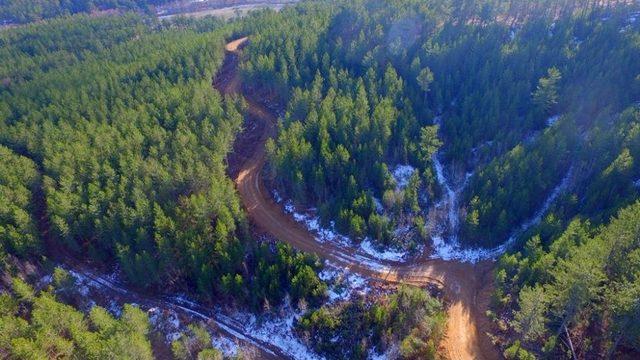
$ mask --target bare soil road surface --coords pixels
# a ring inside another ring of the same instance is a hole
[[[248,41],[246,37],[227,43],[227,55],[221,71],[214,84],[219,91],[228,95],[243,95],[247,105],[247,123],[254,124],[239,137],[250,137],[249,149],[236,149],[244,154],[242,161],[231,173],[235,175],[236,186],[250,219],[258,229],[303,251],[316,254],[337,266],[343,267],[374,281],[393,283],[404,283],[419,286],[435,284],[443,288],[449,305],[447,332],[441,347],[443,354],[450,359],[496,359],[501,357],[486,334],[491,323],[484,313],[488,307],[492,283],[492,264],[488,262],[473,264],[450,261],[425,259],[407,263],[375,260],[383,266],[371,266],[368,262],[354,256],[354,250],[327,242],[319,243],[313,234],[283,211],[282,207],[276,204],[262,180],[262,170],[265,164],[265,141],[276,134],[277,119],[273,112],[248,93],[241,94],[241,81],[237,70],[242,48]]]

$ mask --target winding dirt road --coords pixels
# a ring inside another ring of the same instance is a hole
[[[407,263],[399,263],[375,260],[379,266],[371,266],[369,262],[362,260],[362,253],[356,257],[353,249],[343,247],[327,242],[319,243],[313,234],[283,211],[282,207],[274,202],[261,177],[265,161],[265,141],[275,135],[277,119],[273,112],[247,93],[243,94],[247,104],[247,121],[256,125],[249,135],[246,130],[241,136],[252,136],[251,149],[242,149],[247,154],[236,172],[235,183],[249,218],[258,229],[303,251],[313,253],[327,260],[334,265],[348,269],[374,281],[390,283],[404,283],[419,286],[435,284],[443,288],[449,305],[447,330],[445,339],[441,345],[441,350],[448,359],[496,359],[501,357],[485,333],[491,324],[485,314],[492,288],[491,263],[486,262],[475,265],[449,261],[425,259]],[[237,70],[242,46],[247,43],[247,38],[242,38],[226,44],[227,55],[221,71],[214,84],[218,90],[225,95],[241,94],[241,81]]]

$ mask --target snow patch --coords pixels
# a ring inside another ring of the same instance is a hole
[[[376,259],[383,260],[399,262],[403,261],[407,257],[407,253],[404,251],[395,251],[391,250],[381,251],[377,250],[370,240],[371,239],[367,238],[361,242],[360,247],[362,251]],[[396,230],[401,230],[400,228]]]
[[[559,115],[555,115],[550,117],[546,120],[546,123],[547,127],[551,127],[552,126],[559,120],[561,116]]]
[[[277,190],[274,189],[272,192],[273,197],[276,203],[280,204],[281,203],[283,199],[282,198],[279,194]]]
[[[328,291],[329,303],[333,303],[343,301],[347,301],[356,293],[366,295],[370,290],[368,281],[361,276],[350,272],[348,269],[338,267],[327,261],[325,263],[325,269],[318,276],[329,285]]]
[[[584,41],[580,39],[576,36],[574,36],[572,40],[576,47],[579,47],[583,42]]]
[[[243,312],[237,312],[229,316],[217,314],[224,322],[233,322],[242,325],[246,333],[250,334],[255,338],[268,343],[273,344],[295,359],[308,360],[323,359],[314,353],[303,344],[293,332],[295,322],[301,317],[302,313],[293,309],[289,301],[285,301],[285,305],[278,309],[276,316],[262,316],[258,319],[255,315]]]
[[[397,185],[397,189],[404,189],[408,184],[411,177],[417,170],[413,167],[409,165],[397,165],[392,172],[392,175]]]
[[[252,330],[248,329],[241,323],[237,322],[225,315],[221,309],[217,309],[214,315],[207,315],[210,311],[183,296],[161,300],[162,311],[154,307],[149,308],[150,320],[155,324],[154,328],[160,329],[167,342],[178,340],[184,330],[184,327],[177,313],[181,312],[206,322],[212,321],[224,332],[230,336],[253,345],[270,354],[275,355],[270,347],[280,348],[287,354],[286,348],[279,343],[280,339],[273,340],[264,336],[258,339],[252,335]],[[124,295],[134,295],[118,285],[117,271],[107,276],[98,275],[87,270],[82,273],[69,269],[69,273],[76,279],[76,285],[86,286],[88,288],[103,291],[109,290]],[[122,314],[122,306],[113,298],[107,308],[114,316],[119,318]],[[132,306],[138,306],[134,302]],[[292,357],[297,357],[292,353]]]
[[[38,287],[43,287],[47,286],[51,284],[53,280],[53,276],[50,274],[44,276],[39,280],[38,285]]]
[[[335,231],[335,223],[332,221],[329,228],[324,228],[320,225],[320,221],[318,217],[313,215],[298,213],[290,200],[285,202],[284,207],[285,212],[291,215],[295,221],[304,225],[306,229],[315,234],[315,238],[319,243],[330,242],[345,250],[344,252],[337,253],[333,254],[348,263],[357,263],[370,269],[376,271],[388,271],[390,268],[379,261],[386,261],[381,253],[376,252],[368,253],[360,248],[352,248],[353,241],[348,237],[340,234]],[[404,258],[396,261],[404,261]]]
[[[122,308],[115,300],[111,300],[107,309],[110,313],[116,317],[120,317],[122,313]]]
[[[349,246],[352,240],[345,236],[338,234],[335,230],[335,222],[330,222],[330,228],[323,228],[320,224],[320,217],[309,214],[305,214],[297,212],[291,200],[287,200],[284,205],[285,212],[291,215],[295,221],[304,225],[311,232],[316,234],[316,240],[321,243],[328,241],[344,246]]]
[[[379,216],[380,215],[384,212],[384,207],[380,199],[376,198],[377,197],[372,197],[376,210],[376,212]]]
[[[399,352],[398,348],[396,344],[392,345],[388,350],[383,353],[378,353],[376,348],[375,350],[375,348],[370,351],[368,355],[368,360],[381,360],[394,359],[399,358]]]
[[[527,230],[532,226],[540,222],[542,218],[552,204],[557,198],[569,185],[570,180],[573,175],[573,167],[571,167],[561,182],[551,193],[540,208],[531,219],[526,221],[517,229],[512,234],[505,243],[492,249],[474,248],[469,248],[463,249],[459,243],[457,236],[453,235],[446,242],[442,235],[437,235],[433,237],[433,245],[434,251],[430,258],[437,258],[445,260],[456,260],[466,262],[475,263],[479,261],[493,259],[502,254],[511,246],[518,236]]]
[[[463,262],[474,263],[484,260],[490,259],[495,257],[503,252],[502,250],[491,249],[471,248],[463,249],[459,243],[457,238],[453,237],[449,238],[447,242],[440,236],[433,236],[433,243],[434,251],[430,258],[446,260],[455,260]]]
[[[165,341],[168,343],[178,340],[182,335],[183,330],[183,326],[176,312],[172,310],[168,310],[166,313],[160,314],[157,320],[156,328],[162,329],[162,333],[166,334],[165,337]]]
[[[150,325],[154,328],[156,326],[159,320],[161,314],[160,309],[156,307],[152,307],[147,310],[148,317]]]
[[[226,337],[221,336],[212,338],[212,346],[222,352],[222,353],[225,358],[229,357],[233,357],[237,356],[239,351],[239,347],[237,343]]]
[[[446,213],[446,220],[437,215],[435,227],[432,232],[433,252],[430,257],[446,260],[457,260],[463,262],[475,263],[482,260],[492,259],[504,253],[520,234],[535,224],[539,222],[550,206],[556,199],[568,186],[573,173],[572,166],[561,182],[552,192],[532,218],[524,222],[520,228],[516,229],[505,243],[492,249],[476,248],[462,248],[457,237],[459,225],[459,198],[473,173],[467,173],[462,183],[456,187],[450,183],[445,174],[444,167],[436,153],[432,159],[434,166],[437,181],[444,193],[443,199],[434,208]],[[549,126],[553,125],[561,116],[557,115],[546,120]],[[441,117],[436,117],[434,123],[441,124]],[[435,224],[426,224],[431,226]]]

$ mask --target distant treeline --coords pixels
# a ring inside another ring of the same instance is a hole
[[[148,10],[150,5],[157,5],[169,2],[171,0],[0,0],[0,21],[5,21],[11,23],[25,23],[67,15],[82,13],[90,13],[105,10]]]

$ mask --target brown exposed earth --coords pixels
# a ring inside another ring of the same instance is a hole
[[[375,260],[383,266],[371,267],[360,253],[356,259],[354,250],[328,242],[318,242],[313,234],[284,211],[272,198],[262,179],[262,170],[265,164],[265,141],[276,134],[277,119],[274,113],[248,92],[243,92],[247,106],[247,124],[236,145],[236,152],[241,153],[232,162],[231,172],[235,177],[236,186],[251,221],[260,230],[303,251],[316,254],[337,266],[346,268],[371,280],[387,283],[404,283],[419,286],[435,284],[443,289],[448,305],[448,324],[445,338],[441,346],[442,353],[449,359],[495,359],[501,357],[486,334],[491,324],[485,313],[488,308],[492,284],[492,265],[489,261],[475,264],[429,259],[421,259],[406,263]],[[246,37],[227,43],[227,57],[222,70],[214,85],[225,95],[242,94],[241,80],[237,70],[242,46],[248,42]]]

